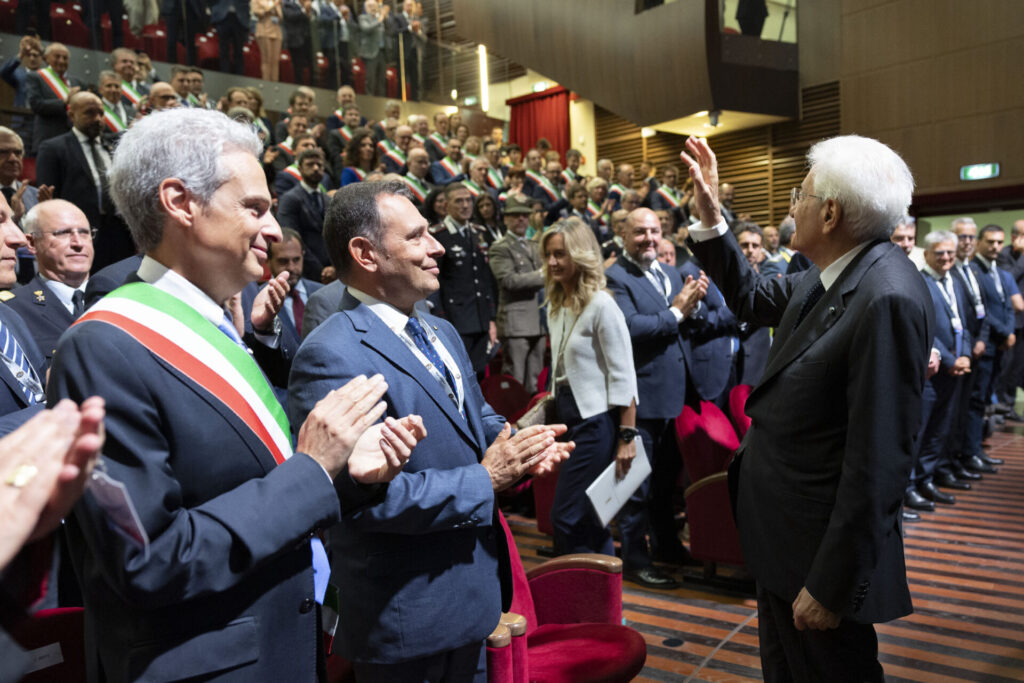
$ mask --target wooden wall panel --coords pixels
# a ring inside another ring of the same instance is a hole
[[[820,140],[840,133],[839,84],[834,82],[804,89],[801,120],[713,136],[711,143],[719,162],[721,180],[736,185],[734,210],[739,214],[748,212],[759,225],[776,225],[788,214],[790,189],[801,184],[806,172],[805,155],[810,146]],[[644,143],[638,126],[606,110],[595,107],[595,118],[598,158],[611,158],[616,163],[631,163],[636,169],[643,158]],[[683,148],[685,136],[659,133],[646,141],[647,159],[658,167],[668,164],[680,166],[679,153]]]

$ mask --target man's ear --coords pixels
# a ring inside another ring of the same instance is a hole
[[[30,254],[35,255],[37,254],[37,249],[35,243],[36,235],[29,233],[25,235],[27,242],[27,248]]]
[[[167,178],[159,185],[158,194],[161,205],[165,212],[183,227],[191,227],[196,209],[196,205],[191,194],[180,179],[174,178]]]
[[[835,230],[840,223],[842,216],[842,206],[833,198],[825,199],[822,205],[823,223],[822,233],[827,234]]]
[[[378,268],[378,259],[380,252],[372,243],[368,238],[359,236],[351,239],[348,246],[349,252],[355,264],[369,272],[376,272]]]

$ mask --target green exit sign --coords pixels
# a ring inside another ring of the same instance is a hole
[[[999,176],[1000,168],[999,163],[985,163],[981,164],[973,164],[960,167],[960,179],[964,181],[971,181],[995,178]]]

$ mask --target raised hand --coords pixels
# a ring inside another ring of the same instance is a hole
[[[687,165],[689,174],[694,184],[694,196],[697,212],[702,224],[709,229],[722,221],[718,198],[718,187],[719,183],[716,157],[705,139],[691,136],[685,141],[686,150],[680,153],[681,161]]]
[[[253,300],[253,307],[250,317],[254,330],[259,331],[267,330],[273,323],[273,319],[279,313],[290,290],[288,271],[283,271],[268,281],[267,286],[261,290]]]

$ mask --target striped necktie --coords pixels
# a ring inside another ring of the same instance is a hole
[[[34,405],[42,400],[42,387],[20,345],[10,332],[7,326],[0,320],[0,351],[6,360],[18,370],[14,373],[28,404]]]

